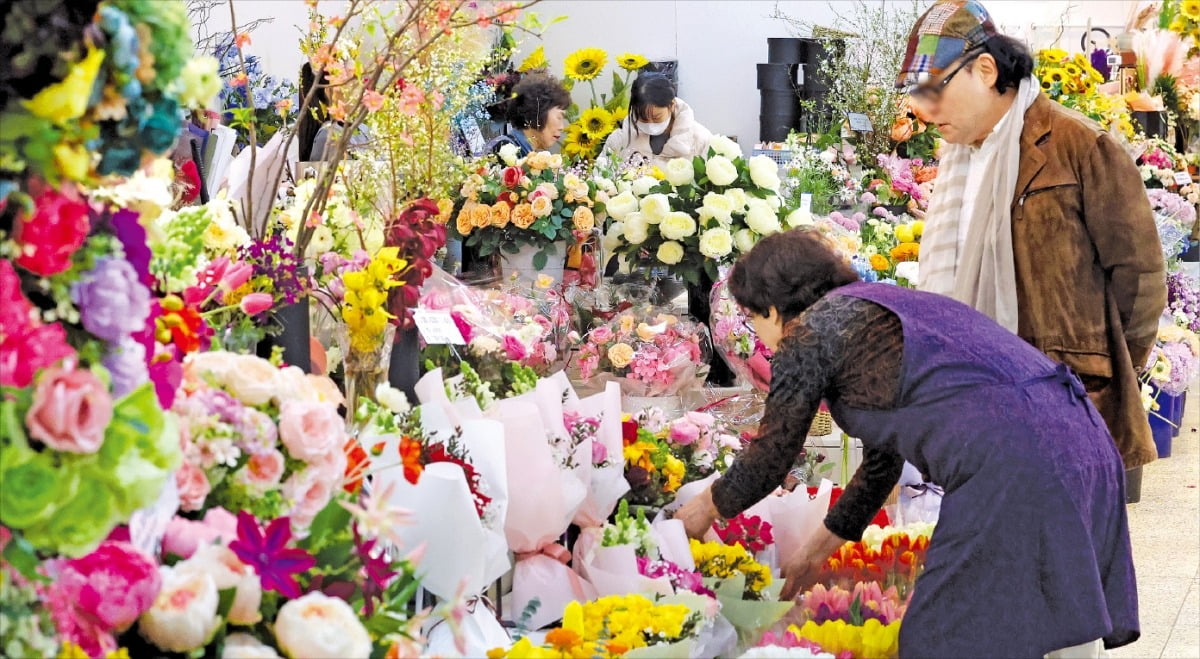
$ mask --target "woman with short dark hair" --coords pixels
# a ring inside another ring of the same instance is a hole
[[[758,435],[720,479],[676,513],[692,537],[701,537],[717,519],[734,517],[779,487],[799,454],[821,399],[826,399],[837,425],[863,442],[864,461],[818,531],[797,554],[783,558],[784,598],[793,598],[816,579],[827,557],[844,542],[857,540],[887,498],[907,459],[945,491],[940,518],[900,631],[900,656],[1042,656],[1046,653],[1102,639],[1109,648],[1131,643],[1139,637],[1135,582],[1125,506],[1123,466],[1107,428],[1075,375],[980,313],[948,298],[889,285],[864,283],[819,233],[800,230],[768,236],[739,260],[730,278],[731,293],[747,311],[761,340],[775,351],[770,392]]]
[[[519,157],[523,157],[534,151],[547,151],[560,141],[567,124],[565,113],[571,104],[570,94],[557,79],[549,75],[535,74],[526,76],[513,87],[513,96],[498,104],[506,122],[505,132],[489,144],[489,151],[496,154],[506,144],[516,145]]]
[[[675,158],[691,158],[704,154],[712,137],[711,132],[695,120],[692,108],[676,95],[675,85],[665,75],[655,72],[646,72],[639,75],[632,84],[628,116],[620,127],[609,135],[604,147],[605,151],[613,153],[619,161],[638,165],[647,164],[660,166]]]

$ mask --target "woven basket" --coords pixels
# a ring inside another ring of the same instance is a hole
[[[818,411],[808,432],[808,436],[817,437],[827,436],[832,433],[832,426],[833,422],[831,414],[827,411]]]

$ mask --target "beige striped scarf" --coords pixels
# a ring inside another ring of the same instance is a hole
[[[1017,299],[1012,244],[1011,203],[1018,175],[1020,144],[1025,112],[1041,91],[1032,79],[1021,82],[1013,107],[988,139],[1001,140],[999,147],[974,164],[988,173],[979,189],[967,190],[968,174],[972,165],[972,147],[965,145],[947,145],[941,162],[921,244],[920,257],[920,289],[946,295],[975,308],[1014,333],[1018,329]],[[962,207],[966,195],[974,195],[975,202],[963,251],[959,253],[958,238]]]

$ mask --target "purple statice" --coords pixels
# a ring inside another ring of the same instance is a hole
[[[1168,301],[1168,309],[1178,322],[1191,331],[1200,333],[1200,281],[1182,272],[1175,272],[1168,275],[1167,279]]]
[[[703,578],[700,573],[687,571],[671,561],[663,560],[654,561],[644,557],[638,556],[637,561],[639,574],[648,578],[656,579],[665,577],[677,591],[684,590],[697,594],[715,598],[715,593],[706,587],[703,582]]]
[[[1171,395],[1179,395],[1186,391],[1191,381],[1195,379],[1200,368],[1200,357],[1194,354],[1189,346],[1181,341],[1174,341],[1161,344],[1162,351],[1170,364],[1170,379],[1160,384],[1159,388],[1164,392]]]
[[[72,288],[72,298],[79,310],[84,328],[93,335],[110,343],[119,343],[145,327],[145,321],[150,312],[150,291],[141,283],[133,266],[125,259],[113,257],[102,257],[97,260],[93,269],[86,273]]]
[[[109,371],[112,382],[112,392],[115,397],[121,397],[130,393],[149,380],[149,375],[144,346],[131,337],[126,337],[112,347],[101,363]]]
[[[277,234],[263,240],[256,241],[239,249],[239,260],[249,263],[254,267],[253,278],[271,287],[277,300],[281,299],[287,304],[294,304],[307,293],[310,287],[306,272],[301,268],[302,264],[295,254],[292,241],[284,236]]]

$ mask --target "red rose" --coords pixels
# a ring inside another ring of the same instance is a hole
[[[48,187],[34,198],[35,209],[32,216],[20,216],[17,221],[13,237],[22,248],[15,262],[35,275],[48,276],[63,272],[71,266],[72,255],[83,245],[90,228],[88,205],[73,194],[69,196]]]
[[[520,184],[521,180],[524,176],[524,172],[518,167],[512,166],[504,169],[502,173],[502,182],[504,186],[511,189],[515,188]]]
[[[637,440],[639,425],[635,420],[630,419],[622,422],[623,446],[629,446],[634,444]]]

